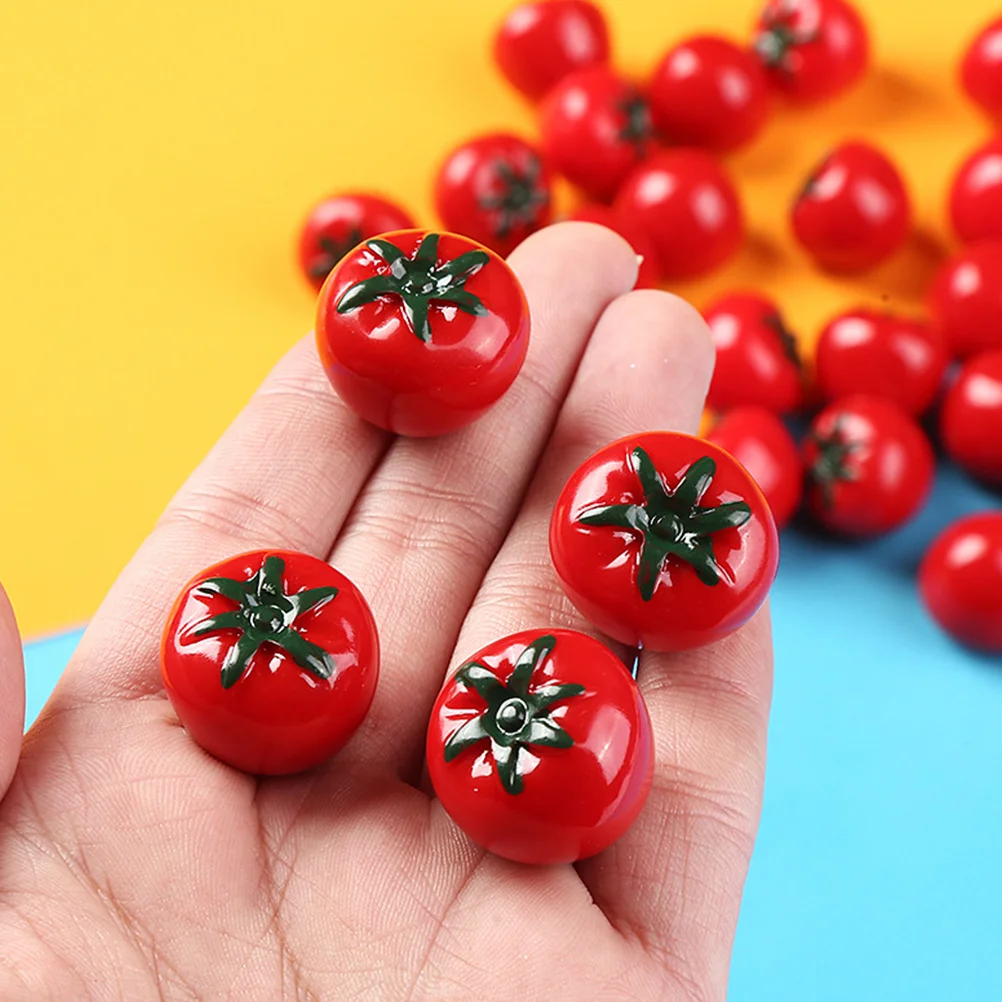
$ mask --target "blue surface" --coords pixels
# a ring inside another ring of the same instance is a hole
[[[999,506],[998,499],[978,490],[951,470],[943,470],[925,513],[901,533],[869,545],[850,545],[791,531],[784,535],[782,565],[773,593],[776,646],[776,682],[765,810],[738,931],[730,1002],[982,1002],[1002,998],[1002,661],[976,656],[956,647],[927,619],[915,591],[915,571],[932,535],[964,512]],[[28,716],[36,715],[80,635],[75,632],[27,646]]]

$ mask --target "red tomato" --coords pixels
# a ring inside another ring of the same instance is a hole
[[[562,78],[576,70],[607,63],[609,58],[609,39],[607,25],[600,9],[586,0],[544,0],[519,4],[507,14],[494,40],[494,56],[503,74],[514,87],[533,100],[539,100]]]
[[[732,182],[719,162],[709,154],[698,150],[676,149],[661,152],[637,168],[625,181],[613,206],[617,213],[646,232],[656,245],[662,276],[671,279],[692,278],[713,270],[737,252],[744,236],[744,224],[740,202]]]
[[[185,586],[170,612],[162,640],[161,660],[164,685],[176,712],[191,737],[209,753],[237,769],[260,775],[281,775],[305,770],[321,763],[343,747],[364,719],[373,698],[379,670],[379,646],[375,623],[365,599],[351,581],[323,561],[304,553],[263,550],[233,556],[201,572]]]
[[[1002,238],[1002,136],[989,141],[973,152],[961,165],[952,184],[949,202],[949,209],[953,226],[960,239],[967,243],[988,239]]]
[[[823,398],[828,402],[857,392],[890,400],[914,416],[921,416],[932,404],[938,395],[949,358],[942,336],[928,323],[863,307],[840,314],[823,327],[816,349],[816,381]]]
[[[865,24],[856,9],[844,0],[769,0],[759,19],[754,47],[774,85],[790,99],[802,102],[814,102],[830,98],[850,87],[865,73],[869,60],[869,41]]]
[[[543,165],[535,148],[516,136],[498,133],[481,137],[463,144],[450,155],[441,168],[435,184],[436,209],[446,229],[462,234],[490,247],[505,257],[531,233],[551,222],[551,182],[549,170]]]
[[[729,410],[714,427],[708,438],[738,460],[753,478],[767,500],[777,528],[781,529],[789,523],[800,503],[803,483],[803,466],[799,450],[792,436],[783,423],[772,411],[760,406],[744,406]]]
[[[327,280],[317,303],[316,336],[319,355],[335,390],[361,416],[380,427],[404,435],[425,436],[445,433],[475,420],[503,395],[518,374],[528,348],[529,311],[521,285],[507,264],[493,252],[461,236],[408,229],[369,240],[342,261]]]
[[[940,415],[940,430],[943,444],[950,457],[974,476],[990,483],[1002,485],[1002,348],[971,357],[962,367],[955,381],[946,392]]]
[[[778,536],[767,502],[747,471],[726,452],[710,442],[672,432],[651,432],[620,439],[589,457],[568,481],[557,501],[550,524],[550,549],[555,569],[570,600],[596,627],[619,641],[657,651],[682,650],[707,645],[733,632],[749,619],[765,599],[778,567]]]
[[[300,267],[310,283],[319,291],[329,273],[344,256],[364,239],[389,231],[412,228],[415,224],[407,212],[380,196],[370,194],[351,193],[328,197],[313,207],[302,228],[298,249]]]
[[[649,715],[636,684],[620,659],[595,639],[570,630],[535,631],[511,635],[480,650],[450,678],[432,710],[427,739],[427,763],[435,794],[457,825],[474,841],[495,854],[520,862],[549,865],[573,862],[605,850],[631,826],[648,796],[655,757]]]
[[[704,312],[716,351],[716,362],[706,404],[717,411],[743,405],[762,406],[780,415],[798,410],[804,402],[803,370],[795,337],[788,329],[776,304],[764,296],[754,293],[733,293],[715,300]]]
[[[962,250],[945,263],[930,287],[929,308],[955,356],[966,358],[981,351],[1002,347],[1002,241],[986,241]]]
[[[576,221],[591,222],[612,230],[625,239],[640,258],[636,288],[654,288],[659,282],[660,278],[657,249],[652,240],[636,222],[623,217],[608,206],[594,203],[578,207],[567,219]]]
[[[748,142],[758,134],[767,119],[770,107],[770,92],[767,78],[754,54],[724,38],[715,36],[697,36],[673,47],[654,71],[648,94],[654,124],[671,142],[681,145],[702,147],[718,152],[730,151]]]
[[[916,513],[928,496],[934,473],[933,449],[918,424],[894,403],[878,398],[855,394],[828,406],[816,416],[802,450],[807,472],[807,502],[820,524],[837,532],[853,536],[877,535],[899,527]]]
[[[1002,512],[992,511],[967,516],[951,524],[937,537],[925,555],[919,573],[920,592],[930,613],[940,626],[961,643],[993,653],[1002,653]]]
[[[795,202],[792,211],[792,224],[796,237],[819,266],[832,271],[853,272],[869,269],[887,259],[904,244],[911,230],[911,208],[908,194],[901,176],[891,161],[876,148],[862,142],[848,142],[831,152],[812,173]]]
[[[560,173],[591,197],[601,201],[610,200],[631,170],[647,156],[652,147],[652,129],[647,102],[632,83],[604,66],[576,72],[562,79],[547,96],[540,110],[541,143],[547,161]]]
[[[969,97],[993,118],[1002,119],[1002,18],[997,18],[982,29],[965,52],[960,69],[961,82]]]

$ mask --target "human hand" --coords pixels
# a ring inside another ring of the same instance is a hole
[[[565,600],[549,563],[546,530],[555,495],[582,458],[618,436],[659,428],[695,431],[712,367],[712,345],[698,313],[665,292],[631,292],[637,261],[625,242],[596,226],[572,222],[532,236],[510,259],[529,297],[534,327],[526,366],[503,401],[476,424],[440,439],[398,439],[358,420],[332,393],[309,338],[292,349],[179,493],[101,605],[42,715],[21,743],[18,714],[23,682],[10,606],[0,608],[0,794],[10,781],[0,808],[0,998],[7,1000],[278,999],[723,1000],[734,928],[760,808],[771,679],[771,643],[766,610],[721,644],[680,654],[642,656],[638,679],[653,721],[657,760],[650,798],[634,827],[608,851],[572,866],[532,868],[486,854],[464,836],[422,786],[423,742],[430,708],[448,670],[485,644],[523,628],[588,626]],[[359,586],[374,611],[384,653],[372,711],[349,744],[327,764],[299,777],[260,779],[236,772],[208,756],[186,736],[164,695],[158,665],[160,635],[172,599],[193,573],[230,554],[267,546],[324,555]]]

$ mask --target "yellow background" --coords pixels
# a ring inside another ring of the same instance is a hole
[[[28,636],[86,619],[169,498],[284,349],[312,325],[312,295],[295,270],[292,248],[300,218],[312,201],[332,190],[355,187],[382,189],[431,222],[430,179],[443,154],[468,135],[497,128],[533,133],[533,114],[495,73],[488,54],[492,30],[510,0],[240,0],[61,2],[5,5],[0,36],[0,305],[3,328],[3,376],[0,394],[0,571]],[[738,284],[759,286],[775,294],[807,342],[827,314],[860,298],[912,310],[947,237],[943,205],[948,178],[960,157],[989,130],[954,85],[955,64],[970,35],[998,8],[998,0],[870,0],[863,5],[873,30],[876,69],[857,91],[823,110],[782,110],[755,146],[731,160],[750,222],[751,238],[740,259],[707,281],[676,287],[700,306],[710,294]],[[787,237],[785,207],[811,164],[835,141],[851,136],[872,137],[890,149],[911,184],[921,235],[895,263],[855,284],[814,274]],[[671,43],[698,29],[746,37],[761,0],[606,0],[619,64],[633,74],[645,75]]]

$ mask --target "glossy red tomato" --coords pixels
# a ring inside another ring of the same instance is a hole
[[[568,216],[569,220],[589,222],[604,226],[620,235],[630,244],[640,259],[636,288],[651,288],[657,286],[660,279],[657,248],[644,230],[633,221],[622,216],[609,207],[601,204],[593,203],[580,206]]]
[[[804,401],[803,369],[795,337],[788,329],[776,304],[766,297],[755,293],[731,293],[716,300],[703,311],[716,351],[716,362],[707,400],[707,406],[719,410],[744,405],[763,406],[779,415],[799,410]]]
[[[503,395],[518,374],[528,348],[529,310],[519,280],[502,259],[479,244],[458,235],[407,229],[369,240],[341,262],[326,282],[317,303],[316,336],[319,355],[335,390],[361,416],[380,427],[403,435],[426,436],[448,432],[475,420]]]
[[[903,245],[911,230],[911,209],[909,197],[901,176],[892,162],[875,147],[859,142],[849,142],[835,149],[814,170],[795,201],[792,211],[792,224],[797,239],[820,267],[833,271],[856,272],[871,268],[887,259]]]
[[[278,775],[302,771],[321,763],[343,747],[365,717],[374,695],[379,669],[379,646],[375,623],[365,599],[351,581],[323,561],[304,553],[263,550],[237,555],[203,570],[184,587],[169,615],[162,640],[161,659],[164,686],[176,712],[191,737],[209,753],[236,768],[253,774]]]
[[[940,415],[940,428],[943,445],[951,458],[974,476],[989,483],[1002,485],[1002,349],[996,349],[975,356],[967,360],[945,395]]]
[[[494,40],[494,56],[503,74],[514,87],[533,100],[539,100],[561,79],[576,70],[607,63],[609,58],[609,37],[606,22],[600,9],[586,0],[543,0],[518,4],[506,15]]]
[[[964,517],[947,527],[935,540],[925,555],[919,573],[920,590],[928,610],[941,627],[961,643],[993,653],[1002,653],[1002,511],[989,511]]]
[[[648,104],[633,83],[604,67],[597,67],[576,72],[565,77],[549,92],[540,109],[541,140],[545,158],[553,168],[591,197],[603,202],[611,199],[627,175],[652,149],[652,129]]]
[[[317,290],[321,288],[328,274],[341,259],[364,239],[389,231],[410,228],[415,225],[409,214],[404,210],[381,196],[362,193],[347,193],[328,197],[314,206],[302,227],[298,248],[298,257],[301,269],[308,280]]]
[[[922,415],[937,398],[949,359],[943,338],[933,326],[926,322],[863,307],[842,313],[830,320],[821,332],[816,349],[816,383],[824,400],[831,401],[857,392],[890,400],[915,417]]]
[[[744,239],[744,223],[741,207],[735,187],[723,168],[713,156],[700,150],[674,149],[656,154],[630,174],[619,191],[613,207],[617,213],[647,233],[656,246],[662,274],[667,279],[693,278],[711,271],[733,256]]]
[[[807,471],[807,503],[820,524],[838,533],[853,536],[877,535],[899,527],[915,514],[927,498],[934,476],[934,455],[930,444],[916,421],[893,402],[859,394],[833,403],[820,412],[813,422],[802,451]]]
[[[777,571],[778,537],[768,503],[748,472],[729,454],[710,442],[672,432],[648,432],[618,440],[589,457],[567,482],[555,506],[550,525],[550,550],[556,572],[569,599],[596,627],[621,642],[658,651],[690,649],[717,641],[745,623],[764,601]]]
[[[724,38],[716,36],[697,36],[676,45],[667,53],[655,70],[647,92],[655,126],[671,142],[678,145],[702,147],[718,152],[730,151],[748,142],[758,134],[765,123],[770,109],[770,88],[764,71],[753,53]]]
[[[961,165],[952,184],[949,202],[949,209],[954,229],[961,240],[967,243],[983,240],[1002,238],[1002,136],[989,141],[973,152]]]
[[[1002,347],[1002,241],[986,241],[961,250],[944,264],[931,285],[929,299],[929,309],[955,357],[966,358],[981,351]]]
[[[761,406],[746,406],[730,409],[713,428],[708,438],[738,460],[752,476],[767,500],[778,530],[784,528],[795,514],[801,499],[803,483],[803,465],[799,449],[788,429],[775,413]]]
[[[516,136],[499,132],[474,139],[458,147],[445,161],[436,179],[434,196],[437,211],[445,228],[473,239],[490,247],[505,257],[528,235],[551,221],[551,178],[535,147]]]
[[[755,49],[773,84],[790,99],[801,102],[814,102],[830,98],[850,87],[865,73],[869,60],[869,42],[866,26],[856,8],[843,0],[769,0],[758,21]]]
[[[654,750],[649,715],[636,684],[621,660],[595,639],[570,630],[533,630],[507,637],[480,650],[450,678],[432,710],[426,748],[430,778],[439,801],[459,827],[474,841],[494,853],[519,862],[550,865],[571,862],[603,851],[629,829],[646,800],[652,777]]]
[[[993,118],[1002,119],[1002,18],[997,18],[982,29],[965,52],[960,69],[961,82],[969,97]]]

